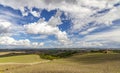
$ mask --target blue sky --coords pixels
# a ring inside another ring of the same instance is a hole
[[[35,0],[31,2],[32,1],[26,0],[0,0],[0,48],[51,48],[100,48],[120,48],[120,0]]]

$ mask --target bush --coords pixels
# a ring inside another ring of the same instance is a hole
[[[43,53],[45,54],[40,54],[40,56],[41,58],[51,60],[56,59],[63,58],[71,56],[76,53],[78,52],[75,51],[66,51],[62,52],[52,53],[45,53],[47,54]]]
[[[65,52],[59,53],[54,56],[56,56],[62,58],[68,57],[71,56],[77,52],[71,51],[67,51]]]
[[[45,54],[41,54],[40,57],[44,59],[51,60],[59,58],[51,55],[49,55]]]

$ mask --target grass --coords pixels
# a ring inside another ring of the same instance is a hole
[[[29,66],[15,65],[4,65],[0,66],[2,68],[4,68],[4,71],[2,72],[7,73],[120,73],[120,54],[118,53],[119,54],[115,53],[107,53],[109,54],[101,53],[89,53],[85,54],[81,54],[83,55],[77,54],[71,57],[67,58],[59,59],[50,61],[50,62],[39,64],[37,64]],[[33,56],[34,55],[27,55],[26,59],[27,58],[29,57],[29,58]],[[24,56],[26,56],[25,54]]]
[[[38,62],[44,60],[40,58],[39,55],[31,54],[29,55],[20,55],[14,56],[4,57],[0,57],[0,63],[12,63],[10,62],[15,63],[25,63]]]
[[[120,61],[120,54],[118,53],[111,53],[107,54],[103,53],[86,53],[88,54],[80,55],[76,55],[68,59],[75,62],[76,62],[89,64],[93,64],[98,63],[96,64],[101,63],[112,61],[110,62],[115,61]]]

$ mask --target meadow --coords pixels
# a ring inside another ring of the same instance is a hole
[[[21,55],[5,57],[0,57],[0,63],[4,63],[4,64],[0,64],[0,73],[120,73],[120,53],[112,52],[107,53],[95,52],[93,53],[90,52],[86,53],[76,53],[70,56],[61,58],[58,58],[50,60],[45,59],[40,57],[41,56],[37,54]],[[13,64],[6,64],[7,63],[11,62],[10,63],[12,62]],[[33,64],[28,64],[30,63],[35,63]],[[14,64],[15,63],[19,63],[18,64]],[[34,62],[39,62],[37,63]]]

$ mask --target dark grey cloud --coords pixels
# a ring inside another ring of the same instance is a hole
[[[51,3],[55,4],[56,3],[60,3],[65,2],[69,4],[76,4],[78,2],[75,0],[45,0],[43,1],[47,4],[51,4]]]

